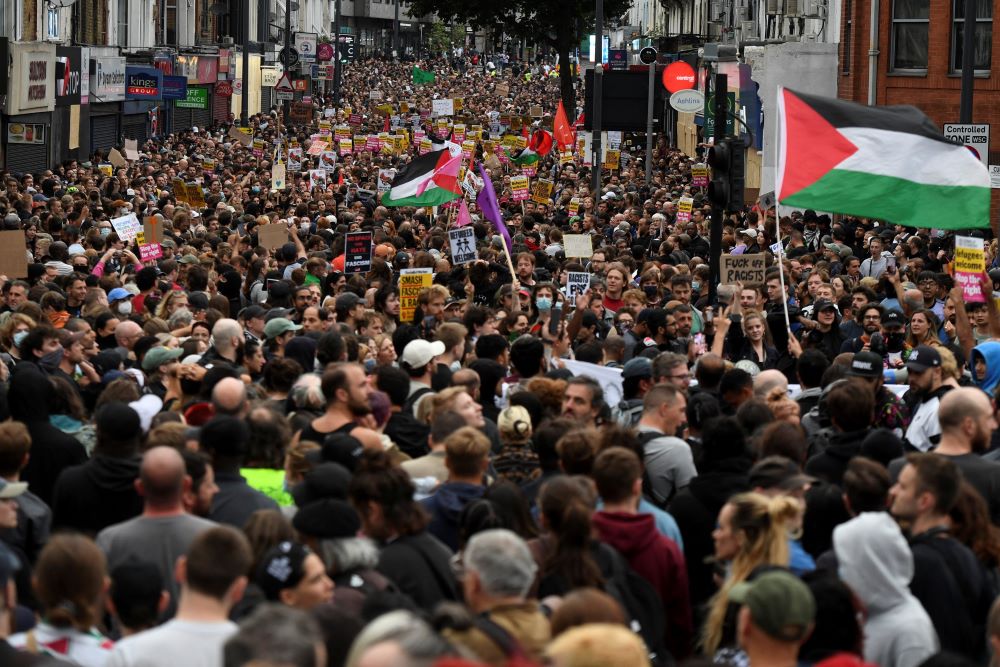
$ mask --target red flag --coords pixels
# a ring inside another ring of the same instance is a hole
[[[529,132],[528,128],[526,125],[522,126],[522,135],[525,139],[529,138]]]
[[[338,186],[344,184],[344,171],[342,167],[339,172],[339,174],[337,184]]]
[[[387,114],[384,119],[383,132],[389,133],[390,129],[390,118]]]
[[[575,138],[574,133],[569,124],[565,109],[560,99],[554,121],[554,134],[557,144],[560,149],[571,148],[575,146]]]
[[[582,111],[581,113],[574,123],[574,127],[575,127],[579,128],[584,126],[585,121],[584,114]]]
[[[529,148],[539,155],[544,157],[551,151],[553,143],[552,135],[544,130],[539,129],[532,133],[529,144]]]

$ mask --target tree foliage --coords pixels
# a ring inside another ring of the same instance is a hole
[[[561,96],[570,116],[575,108],[573,93],[573,78],[570,66],[569,56],[586,36],[593,33],[596,6],[594,0],[507,0],[503,2],[459,0],[413,0],[411,13],[415,15],[435,14],[444,22],[458,22],[470,25],[475,29],[496,32],[500,30],[511,36],[522,37],[546,44],[554,48],[559,58],[561,81]],[[632,0],[604,0],[604,17],[620,16],[629,8]]]

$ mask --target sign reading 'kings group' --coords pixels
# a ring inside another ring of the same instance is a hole
[[[126,67],[126,74],[125,99],[130,100],[157,100],[161,98],[163,75],[162,71],[148,67]]]

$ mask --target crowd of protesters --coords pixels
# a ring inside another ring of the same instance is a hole
[[[950,273],[955,240],[941,232],[799,211],[776,219],[775,211],[753,204],[724,220],[721,253],[765,255],[762,284],[711,284],[710,203],[692,180],[692,158],[658,140],[648,185],[640,142],[624,135],[618,169],[602,172],[600,192],[590,191],[591,167],[552,151],[535,168],[555,184],[550,204],[513,201],[510,181],[519,168],[477,148],[490,173],[513,245],[473,206],[477,260],[453,266],[447,234],[454,211],[382,207],[378,172],[402,168],[419,147],[338,156],[325,186],[309,187],[322,158],[304,153],[292,170],[287,149],[309,147],[321,121],[354,122],[354,133],[383,131],[378,105],[426,110],[434,98],[462,98],[463,113],[487,128],[545,109],[525,130],[551,125],[560,83],[548,65],[501,66],[475,55],[417,63],[436,80],[414,85],[410,64],[368,60],[346,68],[340,104],[317,97],[311,123],[287,124],[276,108],[250,120],[264,153],[221,124],[153,138],[128,165],[104,169],[105,154],[37,174],[5,174],[0,185],[2,229],[25,231],[27,275],[4,276],[0,304],[0,664],[98,667],[555,664],[564,667],[722,664],[736,667],[986,665],[1000,643],[1000,450],[993,394],[1000,383],[1000,270],[981,276],[985,303],[968,303]],[[111,222],[130,213],[155,224],[163,256],[148,260]],[[345,236],[352,231],[373,232],[371,270],[345,274]],[[397,285],[401,270],[431,268],[434,282],[407,305]],[[591,255],[567,257],[566,234],[589,235]],[[589,290],[567,298],[567,274],[589,272]],[[286,189],[271,190],[274,159],[289,165]],[[178,195],[177,180],[200,185],[203,201]],[[288,234],[275,248],[261,242],[265,226]],[[681,196],[694,199],[690,217],[677,212]],[[987,267],[998,253],[986,242]]]

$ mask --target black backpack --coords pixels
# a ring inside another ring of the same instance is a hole
[[[425,395],[434,391],[429,387],[422,387],[414,392],[412,395],[407,398],[402,408],[402,411],[414,416],[414,407],[418,400]]]
[[[665,631],[667,624],[666,615],[662,601],[659,596],[646,579],[634,571],[622,554],[609,545],[602,543],[600,548],[607,549],[611,557],[612,569],[605,583],[605,591],[620,603],[627,616],[630,629],[642,638],[646,646],[652,665],[662,667],[673,664],[673,659],[666,648]]]

